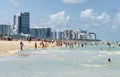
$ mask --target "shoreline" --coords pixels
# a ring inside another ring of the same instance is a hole
[[[15,53],[19,51],[21,51],[20,48],[20,43],[19,45],[20,41],[21,40],[17,41],[6,41],[0,40],[0,54],[1,58],[3,56],[14,56],[14,52]],[[27,41],[22,41],[24,45],[23,47],[23,51],[25,49],[31,49],[29,48],[35,49],[35,42],[37,43],[37,48],[39,49],[40,48],[41,49],[42,48],[40,44],[40,41],[32,41],[31,42]],[[57,47],[56,43],[50,44],[52,43],[47,43],[47,47],[50,48],[52,48]]]
[[[64,44],[64,46],[69,48],[72,49],[73,49],[73,45],[76,45],[76,47],[82,47],[83,48],[85,46],[94,46],[94,45],[99,47],[99,49],[100,51],[105,50],[100,46],[106,46],[108,51],[111,49],[109,48],[113,48],[114,49],[116,47],[120,47],[120,43],[110,43],[110,45],[108,45],[108,42],[86,42],[82,41],[84,42],[68,41],[70,40],[66,41],[60,41],[62,40],[54,41],[23,41],[25,40],[22,41],[23,45],[23,50],[26,49],[37,49],[35,48],[40,49],[54,48],[58,48],[63,46]],[[14,56],[18,55],[16,53],[19,51],[21,51],[20,44],[21,40],[15,41],[10,41],[0,40],[0,57],[5,56]]]

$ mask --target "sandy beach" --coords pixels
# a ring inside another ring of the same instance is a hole
[[[20,41],[0,41],[0,56],[9,56],[14,55],[12,54],[20,50]],[[37,48],[41,48],[40,41],[35,41],[31,41],[29,44],[29,41],[22,41],[24,45],[23,48],[24,49],[36,48],[35,47],[35,42],[37,43]],[[55,43],[51,44],[52,43],[47,43],[48,45],[46,46],[51,47],[56,47],[56,44]]]

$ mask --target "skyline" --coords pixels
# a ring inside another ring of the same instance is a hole
[[[25,12],[30,12],[30,26],[33,27],[50,27],[54,29],[71,29],[76,30],[80,28],[87,31],[96,33],[98,38],[102,40],[120,41],[119,39],[120,37],[118,34],[120,32],[119,27],[120,29],[120,4],[119,6],[120,1],[115,1],[113,0],[109,1],[99,0],[101,1],[95,0],[50,0],[41,0],[37,1],[29,0],[4,0],[0,2],[1,15],[0,16],[0,24],[13,24],[13,17],[16,13]]]

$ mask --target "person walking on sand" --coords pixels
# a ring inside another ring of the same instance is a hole
[[[20,49],[23,50],[23,47],[24,45],[21,40],[20,45]]]
[[[44,42],[42,40],[40,44],[42,48],[43,50],[45,47]]]
[[[37,49],[37,43],[35,41],[35,49]]]

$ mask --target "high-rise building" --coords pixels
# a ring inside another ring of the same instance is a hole
[[[79,29],[76,33],[76,39],[79,40],[86,40],[87,38],[87,31],[85,30]]]
[[[14,21],[13,30],[14,32],[12,33],[16,34],[20,34],[20,14],[16,14],[15,16],[14,14]]]
[[[52,31],[51,34],[51,39],[56,40],[57,38],[57,32],[56,31]]]
[[[21,33],[25,34],[29,34],[30,22],[30,16],[29,12],[24,12],[26,13],[21,13],[14,15],[14,29],[16,33],[17,34],[21,34]]]
[[[73,30],[72,35],[72,40],[76,40],[76,34]]]
[[[64,30],[64,38],[68,40],[72,40],[73,35],[72,34],[73,31],[71,30]]]
[[[21,20],[20,25],[20,33],[27,34],[29,34],[30,21],[30,14],[27,12],[23,13],[21,13],[20,16],[21,19],[20,22]]]
[[[0,34],[10,34],[11,32],[11,25],[1,24],[0,27]]]
[[[87,33],[90,35],[90,39],[92,40],[96,40],[96,34],[92,32]]]
[[[31,35],[37,38],[42,39],[50,39],[51,37],[51,28],[31,28],[30,31],[30,35]]]
[[[57,40],[63,40],[64,38],[64,32],[60,31],[57,30]]]
[[[81,35],[79,31],[77,31],[76,34],[76,39],[79,40],[81,39]]]
[[[52,31],[51,35],[51,39],[56,40],[62,40],[66,39],[65,34],[63,31],[55,30],[56,31]]]

